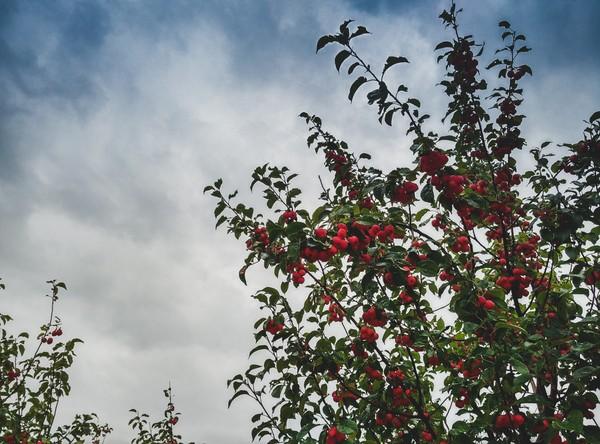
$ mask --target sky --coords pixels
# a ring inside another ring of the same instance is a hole
[[[14,316],[13,329],[35,331],[47,316],[47,279],[59,279],[69,286],[57,305],[65,336],[83,338],[71,375],[73,390],[58,412],[64,422],[76,412],[94,412],[115,428],[107,443],[124,444],[131,439],[128,410],[135,407],[159,418],[164,404],[161,390],[172,383],[177,410],[183,415],[177,428],[186,441],[210,444],[250,443],[250,417],[256,407],[244,399],[227,410],[226,379],[246,368],[258,307],[248,295],[273,280],[259,269],[248,273],[248,288],[236,279],[245,254],[243,244],[214,229],[213,202],[201,189],[222,176],[226,190],[240,189],[241,200],[260,206],[260,196],[248,192],[252,169],[267,162],[297,170],[307,205],[314,205],[320,188],[316,176],[325,172],[305,145],[306,127],[298,115],[302,110],[322,116],[327,129],[347,141],[354,150],[370,152],[379,168],[411,163],[404,123],[383,128],[362,96],[350,104],[346,93],[352,79],[335,71],[331,47],[315,55],[317,37],[335,32],[342,21],[352,18],[373,32],[356,46],[372,65],[380,65],[388,55],[403,55],[411,61],[393,73],[432,116],[428,128],[441,131],[446,102],[439,85],[444,68],[436,64],[433,47],[449,36],[437,18],[447,1],[342,0],[338,1],[217,0],[133,1],[5,1],[0,2],[0,275],[8,288],[0,294],[0,312]],[[549,139],[558,143],[578,140],[585,119],[600,108],[600,1],[534,0],[483,0],[476,2],[461,1],[463,30],[486,43],[485,61],[499,44],[497,22],[506,19],[528,36],[534,78],[525,80],[524,133],[530,147]]]

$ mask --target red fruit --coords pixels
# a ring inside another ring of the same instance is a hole
[[[399,345],[407,346],[409,347],[413,345],[413,342],[409,335],[400,335],[396,337],[396,343]]]
[[[277,334],[279,331],[283,330],[284,326],[283,324],[276,321],[272,319],[268,319],[266,324],[265,329],[268,332],[273,335]]]
[[[422,437],[424,441],[429,442],[430,442],[434,439],[433,438],[432,434],[426,431],[423,431],[421,434]]]
[[[46,338],[46,343],[50,345],[51,344],[53,343],[53,339],[51,336]]]
[[[338,428],[334,426],[327,431],[326,438],[326,444],[340,444],[346,441],[346,435],[336,429]]]
[[[297,218],[297,214],[296,212],[292,210],[287,210],[289,211],[284,211],[282,214],[283,219],[287,222],[291,222],[296,220]]]
[[[501,414],[496,417],[495,424],[495,428],[499,430],[507,428],[510,426],[510,419],[508,414]]]
[[[327,231],[325,228],[319,227],[315,229],[314,232],[315,237],[319,238],[320,239],[325,239],[327,236]]]
[[[171,418],[169,422],[171,422],[169,423],[173,425],[177,424],[178,420],[178,417],[174,417],[172,418]]]
[[[445,166],[448,160],[447,155],[442,152],[437,150],[434,150],[420,157],[419,164],[420,171],[424,172],[431,176]]]
[[[384,283],[387,285],[391,286],[395,284],[394,279],[393,273],[391,272],[386,272],[384,275]]]
[[[549,427],[550,426],[550,422],[546,419],[543,420],[543,421],[535,425],[533,429],[535,433],[541,434],[545,432]]]
[[[495,304],[494,302],[490,300],[486,300],[484,304],[484,308],[487,310],[493,310],[495,308]]]
[[[348,241],[339,236],[334,236],[332,239],[333,246],[334,246],[340,251],[344,251],[347,249],[348,245]]]
[[[525,422],[525,417],[521,414],[513,414],[515,415],[511,415],[511,426],[514,428],[518,428],[522,426]]]
[[[376,341],[379,337],[375,330],[369,327],[365,326],[362,326],[360,330],[360,339],[366,342],[372,343]]]
[[[416,277],[412,275],[408,275],[406,279],[406,286],[410,288],[412,288],[416,286],[418,282],[418,281]]]

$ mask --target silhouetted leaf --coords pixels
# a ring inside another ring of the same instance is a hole
[[[366,34],[369,34],[369,31],[363,26],[358,26],[356,31],[355,32],[351,34],[350,39],[351,39],[358,36]]]
[[[391,56],[387,58],[382,74],[386,72],[390,67],[395,65],[399,63],[409,63],[408,59],[404,57],[398,56],[399,57],[393,56]]]
[[[359,87],[363,85],[363,84],[367,82],[367,79],[363,76],[359,76],[353,83],[350,88],[348,97],[350,101],[352,101],[355,94]]]
[[[316,53],[317,52],[321,49],[328,44],[333,42],[336,40],[334,36],[330,35],[327,35],[320,37],[317,43],[316,49]]]
[[[337,70],[339,71],[342,64],[350,55],[350,51],[346,50],[342,50],[336,55],[335,60],[335,65]]]

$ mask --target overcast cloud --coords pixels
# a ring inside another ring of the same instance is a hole
[[[288,166],[301,173],[299,181],[311,201],[319,193],[314,173],[323,170],[305,146],[306,128],[297,115],[304,110],[322,116],[328,129],[346,139],[355,150],[370,152],[381,167],[410,162],[402,124],[392,129],[378,125],[375,113],[361,99],[350,105],[346,97],[350,79],[334,71],[332,49],[314,56],[317,37],[335,31],[343,19],[353,18],[374,33],[358,45],[373,65],[392,55],[404,55],[412,61],[396,73],[432,116],[431,129],[440,128],[446,102],[437,84],[443,71],[435,62],[433,47],[446,33],[437,18],[446,1],[210,1],[0,1],[0,274],[8,288],[0,297],[0,312],[14,314],[16,328],[34,330],[46,317],[46,279],[63,279],[69,288],[60,301],[59,310],[66,335],[84,338],[73,372],[73,395],[60,406],[64,421],[77,411],[95,411],[116,429],[107,442],[121,444],[129,441],[128,411],[132,406],[158,416],[164,404],[161,389],[172,381],[176,405],[183,417],[178,428],[187,440],[210,444],[236,444],[249,442],[251,404],[243,401],[227,410],[226,379],[245,368],[257,308],[247,295],[266,279],[259,271],[249,272],[249,289],[237,281],[237,271],[244,255],[243,245],[213,229],[212,201],[201,193],[204,186],[222,176],[228,189],[240,188],[243,200],[259,202],[247,192],[252,168],[267,162]],[[534,80],[526,80],[525,130],[530,146],[545,140],[574,141],[583,127],[582,121],[600,108],[600,3],[593,1],[491,1],[465,2],[464,29],[487,42],[487,58],[498,44],[496,23],[503,18],[528,35]]]

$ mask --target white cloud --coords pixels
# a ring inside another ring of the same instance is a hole
[[[85,72],[92,91],[81,100],[66,102],[53,97],[19,96],[16,100],[26,112],[7,122],[21,168],[0,199],[5,238],[0,253],[0,269],[8,287],[2,307],[16,316],[18,326],[30,328],[43,322],[45,279],[64,279],[70,288],[59,304],[66,334],[84,338],[73,372],[73,395],[61,406],[61,419],[81,410],[94,411],[116,428],[109,442],[128,443],[127,410],[133,407],[159,415],[163,404],[161,389],[172,380],[178,409],[184,415],[179,429],[187,439],[210,444],[235,444],[249,440],[251,403],[245,402],[227,411],[225,379],[244,369],[257,307],[246,295],[252,290],[237,282],[236,272],[244,254],[243,245],[213,230],[212,201],[201,193],[203,186],[222,176],[227,188],[240,188],[242,197],[257,204],[259,197],[248,194],[249,175],[254,166],[267,162],[287,165],[301,173],[299,181],[313,199],[319,193],[314,171],[323,171],[305,146],[306,131],[297,114],[304,110],[322,115],[328,129],[347,140],[354,149],[373,153],[376,166],[406,163],[409,140],[403,136],[402,123],[392,129],[378,125],[375,114],[359,96],[351,106],[346,99],[350,79],[334,72],[331,49],[313,57],[316,33],[332,32],[345,17],[359,18],[375,34],[358,44],[374,65],[392,54],[408,56],[412,63],[398,68],[394,78],[406,83],[432,115],[432,129],[442,115],[445,101],[436,83],[442,75],[432,53],[437,38],[435,12],[421,16],[370,16],[339,3],[327,2],[305,7],[274,2],[269,7],[276,24],[272,39],[289,39],[292,50],[256,59],[270,62],[256,69],[266,77],[250,76],[239,67],[253,60],[239,60],[240,36],[209,16],[198,15],[155,33],[131,22],[131,11],[111,10],[111,27],[94,56],[93,72]],[[573,136],[556,125],[564,101],[572,104],[572,123],[590,115],[578,113],[597,102],[600,92],[573,95],[564,78],[540,75],[541,82],[528,97],[532,121],[540,126],[527,131],[535,138]],[[269,51],[273,41],[256,41],[254,51]],[[266,279],[263,272],[251,272],[250,287]],[[557,100],[548,99],[549,89]]]

